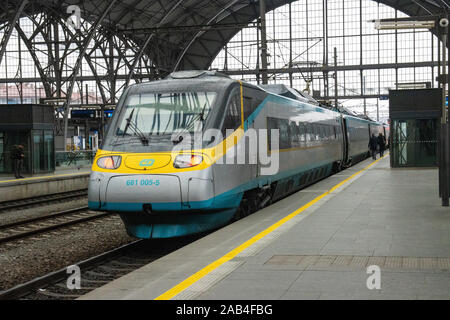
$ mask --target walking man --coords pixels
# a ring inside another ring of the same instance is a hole
[[[374,160],[376,160],[377,144],[378,146],[377,137],[376,139],[375,134],[372,134],[371,138],[370,138],[368,146],[372,156],[373,161]]]
[[[22,145],[14,145],[11,154],[11,158],[13,161],[13,166],[15,177],[16,179],[23,178],[24,178],[21,174],[23,164],[24,154],[24,146]]]

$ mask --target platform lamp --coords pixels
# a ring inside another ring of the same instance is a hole
[[[419,29],[426,29],[430,30],[437,27],[438,33],[443,45],[442,56],[442,71],[441,75],[438,79],[442,88],[442,96],[441,129],[440,159],[439,164],[439,185],[440,195],[442,199],[442,206],[449,206],[449,186],[450,182],[449,175],[450,158],[449,149],[449,128],[446,105],[446,83],[450,83],[450,63],[448,66],[448,72],[446,72],[447,60],[446,50],[448,42],[450,44],[449,23],[449,15],[446,11],[445,14],[437,16],[414,17],[393,19],[372,20],[377,30]]]

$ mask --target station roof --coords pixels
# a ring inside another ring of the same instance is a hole
[[[259,0],[99,0],[94,1],[80,0],[28,0],[29,3],[24,10],[23,15],[42,12],[59,14],[61,18],[68,17],[66,10],[69,5],[78,5],[81,9],[82,18],[89,21],[95,22],[107,11],[106,15],[100,24],[118,35],[129,37],[139,46],[144,48],[145,54],[169,73],[174,70],[207,69],[215,57],[227,42],[245,26],[259,17]],[[410,16],[416,16],[439,15],[450,9],[450,0],[372,0],[397,9]],[[0,14],[0,22],[7,20],[6,12],[14,11],[23,0],[10,0],[1,4],[0,7],[10,6]],[[290,0],[266,0],[266,8],[267,12],[294,1]]]

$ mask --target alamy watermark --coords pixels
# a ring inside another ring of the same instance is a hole
[[[81,270],[79,266],[75,265],[70,265],[72,266],[67,267],[66,273],[70,275],[67,279],[66,283],[66,287],[70,290],[77,290],[81,289]]]
[[[66,21],[67,26],[72,28],[76,30],[80,30],[81,28],[81,10],[79,6],[77,5],[71,5],[67,7],[66,12],[66,13],[71,14],[69,18]]]
[[[233,165],[236,164],[241,165],[246,164],[259,165],[260,171],[260,175],[274,175],[278,173],[279,169],[279,129],[271,129],[268,137],[268,129],[255,129],[251,128],[245,131],[240,128],[236,130],[230,129],[226,129],[226,138],[224,138],[222,132],[217,129],[208,129],[203,132],[197,132],[192,135],[184,130],[175,131],[172,135],[172,141],[179,141],[171,151],[177,153],[188,152],[192,150],[200,150],[209,145],[213,145],[213,141],[224,141],[223,149],[217,151],[213,158],[204,157],[204,161],[208,164],[214,163],[219,164]],[[270,135],[270,151],[268,144]]]
[[[379,266],[375,265],[371,265],[367,267],[366,273],[371,275],[367,278],[366,283],[367,288],[370,290],[376,289],[379,290],[381,289],[381,270]]]

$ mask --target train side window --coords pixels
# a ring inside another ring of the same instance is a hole
[[[299,126],[299,138],[301,142],[305,142],[306,140],[306,126],[302,123],[300,121]]]
[[[268,149],[270,150],[274,150],[272,149],[271,140],[272,142],[271,135],[271,129],[274,129],[279,128],[278,121],[278,119],[267,117],[267,127],[268,131],[267,133],[268,145]]]
[[[291,144],[296,146],[299,140],[299,130],[297,125],[296,122],[292,121],[290,123],[290,132]]]
[[[278,126],[280,134],[280,149],[287,149],[291,148],[290,130],[289,121],[286,119],[278,119]]]
[[[302,123],[300,122],[298,122],[298,136],[299,146],[300,144],[300,143],[304,141],[304,136],[303,138],[304,132],[304,128]]]
[[[260,105],[267,94],[260,90],[254,88],[248,87],[244,85],[243,88],[244,116],[244,120],[247,120],[250,115],[254,112],[255,112],[259,105]]]
[[[248,119],[248,118],[253,111],[254,111],[253,106],[253,100],[251,97],[245,96],[243,97],[244,115],[244,119]]]
[[[309,141],[313,141],[314,137],[312,124],[307,124],[307,140]]]
[[[305,127],[303,123],[299,122],[298,124],[299,132],[299,142],[304,142],[305,140]]]
[[[238,89],[233,90],[229,101],[227,106],[227,110],[222,127],[222,134],[226,137],[226,133],[227,129],[231,129],[236,130],[241,124],[241,113],[240,94]]]
[[[258,108],[263,101],[264,100],[260,97],[254,97],[252,103],[252,108],[253,112]]]
[[[282,119],[267,117],[268,140],[269,146],[269,150],[272,150],[271,143],[271,129],[278,129],[279,131],[279,148],[280,150],[284,149],[288,149],[291,148],[291,133],[290,124],[288,120],[286,119]]]

